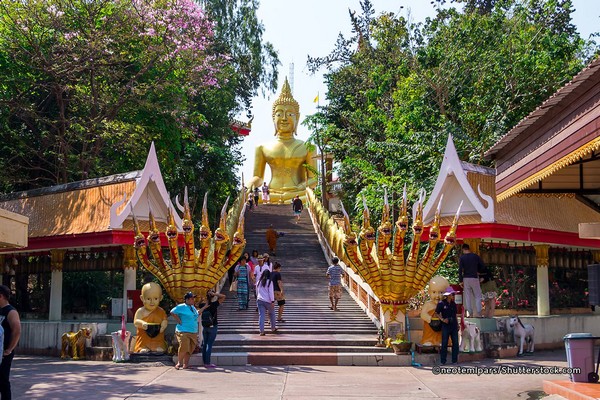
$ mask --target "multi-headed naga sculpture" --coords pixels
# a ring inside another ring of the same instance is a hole
[[[241,255],[246,243],[244,236],[244,221],[245,205],[241,210],[236,231],[231,239],[227,232],[226,225],[228,199],[222,209],[219,226],[213,234],[209,226],[207,207],[207,198],[205,194],[202,212],[202,223],[199,231],[200,248],[195,250],[194,225],[192,221],[186,187],[184,199],[183,220],[183,236],[185,245],[181,258],[178,243],[179,233],[177,231],[171,206],[168,211],[168,224],[166,231],[170,253],[170,260],[166,260],[163,256],[159,233],[151,209],[149,215],[150,228],[146,239],[141,232],[137,220],[134,214],[135,241],[134,245],[139,260],[146,269],[158,278],[170,297],[177,302],[183,299],[184,294],[190,291],[203,296],[209,288],[213,288],[224,274],[238,259]],[[148,254],[149,247],[152,259]]]
[[[363,221],[362,228],[358,236],[350,229],[350,222],[347,213],[343,210],[345,218],[345,237],[342,242],[345,255],[352,269],[360,275],[380,300],[383,312],[390,311],[391,320],[394,320],[398,311],[404,312],[409,300],[423,289],[445,259],[454,245],[456,230],[460,212],[460,205],[451,227],[445,237],[443,248],[436,256],[436,249],[440,239],[440,213],[441,199],[437,209],[427,242],[427,248],[419,261],[419,254],[423,229],[423,202],[425,194],[421,190],[420,199],[414,204],[415,215],[412,227],[412,240],[406,258],[404,248],[408,225],[406,190],[405,188],[400,215],[392,232],[392,225],[390,221],[390,209],[386,196],[381,222],[376,232],[371,225],[369,211],[364,201]]]

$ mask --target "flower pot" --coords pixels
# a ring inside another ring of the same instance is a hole
[[[404,355],[409,354],[412,344],[411,342],[404,342],[396,344],[392,343],[392,347],[394,351],[395,354],[400,355]]]

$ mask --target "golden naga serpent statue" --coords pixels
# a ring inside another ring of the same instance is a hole
[[[352,231],[349,217],[342,205],[345,226],[341,229],[323,208],[312,191],[307,190],[311,208],[332,250],[368,284],[380,301],[383,313],[389,310],[391,321],[395,319],[398,311],[405,312],[408,301],[423,289],[445,259],[454,245],[461,205],[457,211],[451,227],[443,240],[443,248],[436,256],[436,249],[440,241],[440,214],[441,198],[437,209],[427,242],[427,248],[419,261],[419,253],[423,228],[423,202],[425,194],[422,189],[419,200],[413,205],[416,210],[412,227],[413,235],[406,258],[404,250],[406,235],[409,226],[408,222],[407,197],[404,189],[401,211],[394,230],[390,221],[390,210],[386,193],[381,222],[376,232],[371,225],[369,211],[364,200],[363,221],[362,228],[358,235]]]
[[[245,247],[246,241],[244,237],[244,224],[245,204],[240,212],[237,228],[231,239],[226,230],[228,198],[222,209],[219,226],[213,234],[209,226],[207,207],[207,198],[205,194],[202,212],[202,223],[199,231],[200,248],[196,251],[194,237],[194,226],[192,222],[186,186],[184,200],[183,221],[182,225],[185,246],[181,258],[178,246],[179,233],[177,231],[171,206],[168,210],[168,224],[166,231],[170,253],[170,260],[165,260],[162,254],[159,232],[151,209],[149,215],[150,228],[147,239],[141,232],[136,218],[133,214],[135,237],[134,245],[139,260],[146,269],[159,279],[167,293],[174,301],[181,301],[186,293],[191,291],[197,295],[204,296],[207,290],[216,286],[218,282],[225,273],[240,257]],[[152,259],[148,255],[149,247]],[[227,255],[230,246],[230,251]]]

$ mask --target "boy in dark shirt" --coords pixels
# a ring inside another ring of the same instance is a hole
[[[284,309],[285,302],[285,298],[283,290],[283,284],[281,274],[281,265],[277,261],[273,266],[273,272],[271,275],[271,279],[273,283],[275,301],[276,299],[278,306],[278,311],[277,322],[286,322],[282,317]]]

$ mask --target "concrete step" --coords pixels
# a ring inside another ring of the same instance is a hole
[[[366,346],[359,346],[353,343],[349,345],[338,345],[334,344],[328,345],[316,345],[310,346],[298,343],[294,347],[294,343],[276,344],[275,345],[247,344],[224,345],[215,343],[213,347],[213,352],[228,353],[251,352],[281,352],[283,347],[285,347],[285,352],[294,353],[298,352],[309,353],[321,352],[328,353],[389,353],[391,350],[384,347]]]
[[[255,310],[256,304],[251,294],[248,310],[238,311],[237,295],[224,289],[227,299],[219,309],[219,331],[214,347],[212,361],[221,365],[379,365],[385,357],[387,365],[410,365],[410,360],[394,354],[391,349],[374,348],[377,341],[377,328],[347,293],[338,304],[341,311],[335,312],[329,309],[327,282],[325,275],[328,266],[307,213],[303,213],[300,224],[296,224],[290,206],[265,205],[254,209],[246,215],[246,251],[251,252],[255,249],[260,253],[265,253],[268,248],[265,237],[266,229],[271,225],[279,232],[286,234],[277,241],[276,256],[271,256],[271,260],[283,264],[282,275],[286,297],[284,318],[287,322],[278,324],[279,333],[270,335],[268,323],[266,336],[258,336],[258,314]],[[193,355],[192,366],[196,358],[197,365],[201,364],[201,357]]]
[[[100,347],[97,346],[93,347],[89,347],[85,349],[86,353],[86,359],[96,361],[111,361],[113,356],[113,351],[112,346],[108,347]]]
[[[288,365],[302,365],[306,366],[325,365],[366,366],[411,366],[411,355],[396,355],[390,351],[387,353],[376,353],[372,352],[366,353],[332,353],[328,352],[316,353],[304,353],[300,352],[294,353],[272,352],[229,353],[221,352],[212,352],[211,362],[219,366],[236,366],[259,365],[267,366]],[[435,365],[440,356],[426,355],[416,355],[415,361],[423,365]],[[190,365],[195,366],[203,366],[201,354],[194,354],[190,359]],[[176,362],[176,356],[173,361]]]

